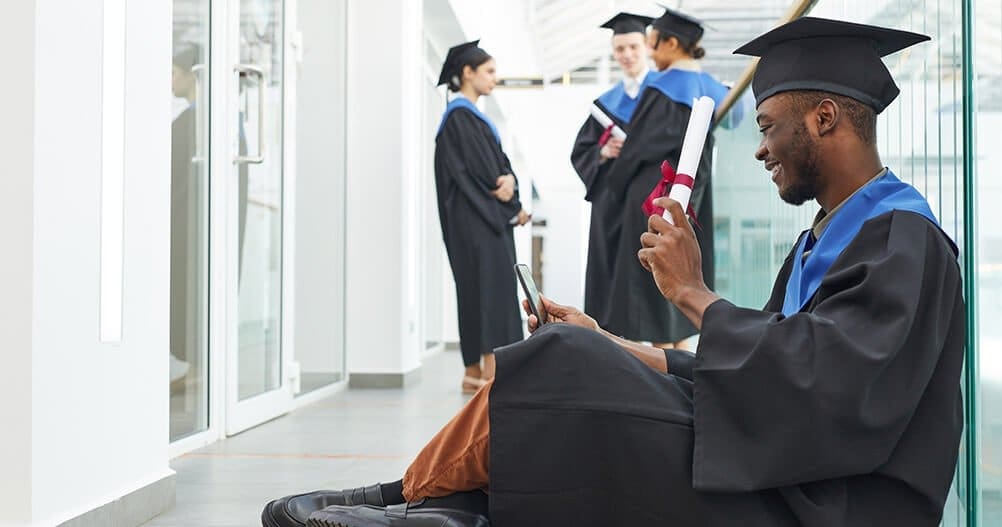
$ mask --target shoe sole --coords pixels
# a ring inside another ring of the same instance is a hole
[[[262,525],[264,527],[278,527],[277,523],[273,519],[266,508],[262,513],[261,517]]]
[[[319,519],[309,519],[307,522],[307,527],[356,527],[351,525],[339,521],[333,522],[327,520]]]

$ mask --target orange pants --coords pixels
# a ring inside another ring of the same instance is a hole
[[[403,495],[409,503],[423,498],[440,497],[462,491],[487,488],[489,480],[488,475],[489,420],[488,411],[488,397],[493,381],[484,385],[463,408],[422,450],[408,468],[403,478]]]

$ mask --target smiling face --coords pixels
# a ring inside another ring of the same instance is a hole
[[[806,125],[809,113],[805,114],[795,111],[788,97],[783,94],[778,94],[767,99],[761,103],[758,109],[757,119],[762,137],[760,145],[755,154],[756,159],[764,162],[766,170],[771,172],[772,180],[777,186],[780,197],[788,203],[799,205],[818,196],[819,189],[818,150],[817,140]]]
[[[489,95],[497,85],[496,68],[496,64],[494,59],[489,59],[475,68],[468,66],[463,67],[463,83],[469,83],[478,95]]]
[[[645,67],[650,52],[646,42],[645,35],[638,32],[615,34],[612,39],[613,54],[615,59],[626,74],[631,77],[637,77]]]

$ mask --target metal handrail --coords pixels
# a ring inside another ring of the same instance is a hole
[[[749,86],[756,70],[759,59],[755,57],[750,60],[748,65],[742,73],[739,79],[729,91],[723,102],[717,109],[714,116],[714,122],[719,123],[723,118],[727,114]],[[777,26],[787,23],[803,16],[819,1],[817,0],[797,0],[778,21]]]

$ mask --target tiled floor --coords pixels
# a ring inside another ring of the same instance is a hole
[[[420,383],[403,390],[348,390],[233,437],[175,459],[170,465],[177,471],[177,503],[175,507],[147,523],[146,527],[243,527],[260,525],[259,515],[265,502],[280,496],[323,488],[341,488],[399,479],[415,454],[468,399],[460,393],[462,362],[458,352],[448,351],[430,357],[423,363]]]

